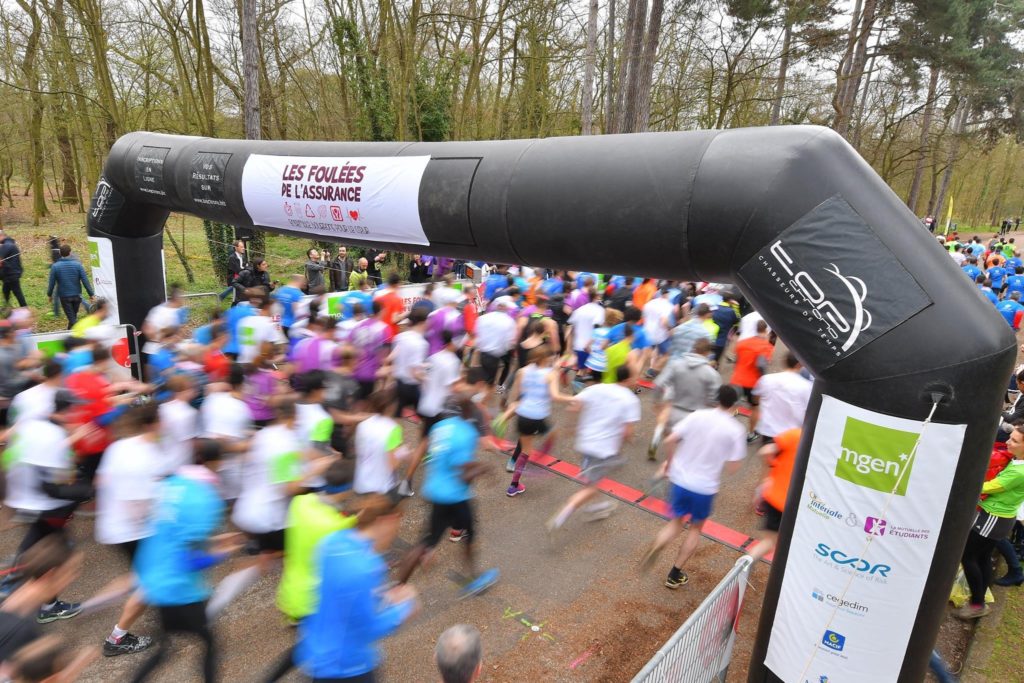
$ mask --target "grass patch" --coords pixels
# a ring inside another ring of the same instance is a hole
[[[991,655],[988,659],[984,671],[987,681],[1021,681],[1020,660],[1022,632],[1024,634],[1024,587],[1003,589],[1000,597],[1004,602],[1000,624]]]

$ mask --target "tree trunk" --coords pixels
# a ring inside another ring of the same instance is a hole
[[[121,133],[121,119],[115,94],[108,56],[110,51],[107,38],[106,24],[99,0],[69,0],[69,3],[75,10],[82,28],[88,38],[87,42],[91,51],[93,72],[92,76],[99,94],[99,99],[103,112],[103,140],[109,148]]]
[[[844,53],[837,70],[836,86],[832,102],[834,111],[836,115],[833,126],[838,133],[845,124],[845,120],[850,113],[843,108],[846,85],[852,69],[854,53],[860,22],[862,7],[862,0],[856,0],[851,16],[849,29]]]
[[[940,70],[937,65],[932,64],[925,106],[922,119],[918,150],[914,173],[907,201],[908,207],[916,214],[925,167],[930,130],[933,117],[936,94]]]
[[[39,73],[36,63],[42,31],[42,25],[37,9],[36,0],[16,0],[18,4],[30,19],[31,29],[25,44],[21,68],[25,86],[29,90],[30,110],[28,136],[30,141],[29,178],[33,203],[33,225],[38,227],[41,218],[49,215],[44,193],[44,164],[42,142],[43,103],[39,80]]]
[[[642,57],[639,68],[638,104],[632,128],[633,132],[643,132],[647,130],[649,125],[652,97],[653,71],[660,39],[665,2],[661,0],[652,0],[651,10],[647,32],[644,41]]]
[[[644,39],[647,20],[647,0],[638,0],[633,33],[633,39],[630,46],[628,71],[624,104],[622,132],[630,133],[635,132],[635,125],[640,93],[640,64],[644,48]]]
[[[596,59],[598,0],[590,0],[587,30],[584,80],[582,98],[581,135],[591,135],[593,126],[593,95]]]
[[[775,93],[771,111],[769,125],[779,125],[781,118],[781,112],[785,89],[788,69],[790,58],[790,50],[792,35],[792,22],[788,13],[785,20],[783,39],[782,52],[780,59],[779,70],[776,81]]]
[[[646,5],[646,0],[629,0],[624,30],[624,44],[620,56],[616,83],[614,109],[611,132],[616,133],[624,132],[624,103],[627,86],[627,80],[629,64],[635,38],[635,30],[637,23],[636,17],[639,5],[642,1]]]
[[[608,20],[606,38],[607,82],[605,92],[606,99],[605,110],[605,133],[613,132],[613,118],[615,62],[615,40],[616,0],[608,0]]]
[[[242,19],[241,34],[244,89],[244,129],[246,139],[257,140],[262,138],[261,129],[259,77],[259,39],[257,29],[257,11],[256,0],[241,0]]]
[[[956,110],[952,138],[950,142],[947,158],[936,202],[936,219],[940,219],[944,214],[944,207],[954,168],[959,150],[969,108],[969,97],[963,97],[959,103]]]

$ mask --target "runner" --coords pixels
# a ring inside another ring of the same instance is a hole
[[[679,358],[691,351],[695,342],[699,339],[704,338],[710,342],[717,335],[717,327],[711,319],[711,308],[706,304],[698,304],[693,311],[691,318],[678,325],[673,329],[669,345],[669,355],[671,359]],[[716,331],[713,335],[712,328]]]
[[[253,315],[245,316],[238,325],[239,348],[237,361],[244,364],[251,363],[260,353],[264,343],[269,343],[283,348],[287,343],[287,339],[282,335],[279,325],[273,319],[273,313],[274,301],[264,294],[261,298],[252,299],[252,303],[257,307]]]
[[[655,380],[655,387],[662,397],[658,405],[658,418],[648,451],[648,460],[656,460],[658,449],[666,426],[670,429],[681,420],[698,410],[712,406],[717,402],[718,390],[722,383],[720,373],[710,365],[709,359],[713,352],[711,341],[705,338],[697,338],[692,347],[692,351],[678,358],[673,358]]]
[[[766,372],[774,352],[774,347],[769,340],[769,330],[767,324],[764,320],[756,320],[755,335],[740,339],[735,348],[736,359],[732,375],[729,382],[740,389],[747,403],[752,409],[757,406],[758,400],[752,391],[759,380]],[[748,442],[752,442],[757,439],[752,422],[747,438]]]
[[[131,570],[139,543],[150,534],[151,517],[167,455],[161,451],[159,443],[160,427],[160,408],[151,403],[134,408],[122,418],[123,430],[132,435],[114,442],[106,451],[97,474],[97,510],[95,534],[98,543],[116,546],[126,558]],[[103,655],[108,657],[139,652],[151,646],[152,638],[129,633],[129,629],[142,614],[146,606],[141,594],[137,591],[130,596],[110,634],[103,643]]]
[[[396,474],[400,461],[399,450],[402,446],[403,439],[401,426],[391,416],[395,402],[393,390],[385,389],[370,394],[368,406],[373,415],[356,426],[354,441],[356,456],[356,466],[354,482],[355,493],[375,493],[384,494],[394,490],[398,483]]]
[[[345,513],[345,504],[352,496],[354,465],[352,461],[334,460],[329,466],[324,476],[326,485],[323,491],[294,496],[288,508],[284,540],[283,569],[277,593],[277,606],[291,624],[296,624],[316,610],[318,597],[318,579],[316,571],[316,549],[321,540],[333,532],[354,527],[358,519]],[[293,646],[282,654],[263,680],[267,683],[272,683],[283,677],[296,666]]]
[[[585,373],[587,359],[594,329],[602,325],[605,317],[605,310],[598,300],[596,291],[592,288],[583,290],[580,299],[583,303],[573,311],[568,320],[569,330],[565,346],[572,349],[575,355],[575,360],[578,377]]]
[[[561,528],[573,513],[599,494],[598,483],[623,465],[626,459],[621,455],[622,443],[631,439],[635,428],[641,417],[641,403],[632,390],[630,369],[625,366],[618,368],[616,384],[599,384],[586,388],[572,399],[572,409],[580,411],[575,448],[582,457],[580,478],[587,486],[571,496],[562,508],[546,525],[549,533]],[[609,500],[582,508],[595,520],[608,517],[616,505]]]
[[[791,352],[787,352],[785,360],[786,370],[762,376],[754,386],[752,393],[758,400],[758,404],[752,406],[749,422],[749,431],[760,434],[764,443],[769,443],[775,435],[787,430],[802,427],[812,389],[812,383],[801,374],[802,365],[797,357]]]
[[[373,316],[358,324],[352,331],[349,341],[360,353],[356,366],[354,375],[360,386],[360,399],[365,400],[371,396],[376,386],[379,371],[388,353],[388,346],[392,339],[391,329],[384,320],[384,309],[380,301],[374,300],[372,306]]]
[[[241,547],[236,533],[223,534],[211,539],[210,534],[220,526],[224,512],[224,504],[217,492],[218,482],[216,470],[221,454],[220,444],[212,440],[203,440],[196,447],[194,465],[185,465],[163,482],[158,495],[151,535],[140,543],[135,565],[145,602],[159,609],[161,627],[165,633],[184,633],[198,636],[204,645],[203,679],[209,683],[217,680],[217,650],[206,612],[210,591],[202,570],[224,560]],[[145,681],[159,666],[164,658],[168,641],[165,637],[133,677],[135,683]]]
[[[669,455],[658,471],[658,477],[668,476],[671,483],[671,506],[673,517],[659,532],[640,563],[644,571],[651,568],[662,550],[685,530],[686,534],[665,582],[666,588],[675,589],[688,582],[688,576],[683,567],[696,549],[704,524],[711,514],[714,497],[718,493],[722,475],[730,475],[738,471],[746,454],[745,431],[731,412],[739,396],[731,385],[722,385],[718,392],[718,407],[697,411],[675,425],[666,441],[666,449]]]
[[[551,429],[548,420],[551,414],[551,402],[563,399],[558,390],[559,375],[552,364],[555,357],[548,346],[542,344],[529,353],[529,363],[517,373],[511,393],[514,403],[509,412],[514,412],[517,417],[518,438],[515,449],[506,466],[506,470],[514,473],[506,495],[512,498],[526,491],[520,480],[532,449],[534,436],[548,434]],[[544,450],[550,450],[550,444]]]
[[[204,401],[200,409],[200,420],[203,438],[217,441],[223,453],[223,457],[219,458],[221,491],[225,499],[229,501],[236,499],[241,488],[241,455],[248,450],[248,441],[253,429],[250,410],[244,399],[243,390],[245,379],[244,371],[241,365],[233,364],[229,371],[226,390],[211,392]]]
[[[801,428],[783,431],[775,437],[772,443],[762,446],[757,453],[764,459],[769,471],[759,490],[761,501],[760,508],[763,512],[763,533],[757,544],[750,553],[753,563],[765,556],[775,548],[784,510],[797,451],[802,433]]]
[[[387,361],[397,385],[397,400],[396,416],[400,418],[404,416],[404,409],[409,408],[414,414],[419,403],[424,375],[424,370],[429,348],[429,344],[423,334],[426,328],[427,312],[422,308],[414,308],[409,312],[407,328],[395,337],[391,352]]]
[[[15,511],[21,517],[30,521],[16,554],[15,565],[26,551],[51,534],[60,533],[66,526],[79,502],[92,496],[91,484],[74,483],[75,473],[71,451],[68,445],[69,435],[65,427],[70,419],[71,410],[79,401],[70,391],[62,389],[55,394],[53,414],[46,420],[27,420],[19,423],[13,431],[4,458],[6,473],[6,491],[5,506]],[[60,601],[52,594],[38,610],[37,620],[42,623],[72,618],[81,612],[80,604]]]
[[[483,592],[499,579],[498,569],[491,569],[478,573],[476,563],[476,542],[471,483],[487,471],[488,466],[474,458],[480,431],[469,421],[474,410],[470,396],[460,396],[455,399],[458,412],[454,414],[445,413],[444,417],[432,427],[428,435],[429,445],[422,495],[432,504],[429,522],[424,539],[407,554],[401,563],[398,579],[399,585],[405,585],[413,573],[435,551],[438,544],[450,529],[459,530],[464,551],[464,564],[468,573],[459,597],[466,597]]]
[[[323,539],[317,551],[316,571],[319,578],[317,608],[299,624],[296,658],[303,672],[317,683],[373,683],[381,656],[376,643],[414,615],[419,609],[418,592],[407,583],[387,590],[387,565],[380,554],[387,551],[397,533],[400,517],[397,504],[384,496],[370,495],[353,500],[346,510],[358,519],[358,528],[335,531]]]
[[[668,359],[669,343],[672,329],[675,323],[674,308],[669,298],[670,288],[665,284],[659,291],[659,295],[649,300],[642,309],[643,331],[651,350],[649,377],[654,377],[664,366]]]
[[[474,338],[474,347],[477,353],[479,365],[478,382],[486,402],[497,381],[499,369],[503,364],[507,369],[512,363],[512,351],[516,343],[516,322],[509,313],[508,303],[498,300],[495,304],[495,310],[484,314],[477,319]]]
[[[191,404],[196,395],[192,380],[184,375],[174,375],[168,379],[166,387],[171,395],[171,399],[159,405],[160,444],[161,454],[157,464],[159,475],[168,476],[184,465],[192,462],[194,443],[199,434],[199,412]]]

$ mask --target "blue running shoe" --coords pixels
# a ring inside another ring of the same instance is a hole
[[[475,596],[487,590],[497,582],[500,576],[499,570],[495,568],[484,571],[476,578],[464,586],[460,593],[460,599]]]

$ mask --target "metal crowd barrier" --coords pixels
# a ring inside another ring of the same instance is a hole
[[[633,679],[631,683],[725,683],[739,617],[752,559],[745,555],[739,559],[734,566],[691,615]]]

